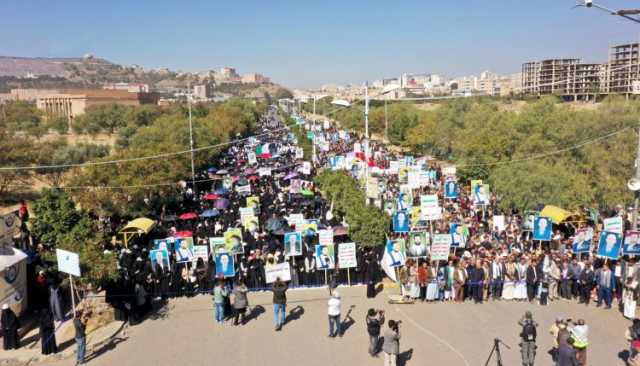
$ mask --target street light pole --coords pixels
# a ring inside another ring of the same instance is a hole
[[[634,191],[634,210],[632,214],[632,229],[637,232],[638,226],[638,211],[640,204],[640,191]],[[635,177],[638,181],[640,178],[640,127],[638,133],[638,139],[637,154],[635,164]]]
[[[385,95],[384,104],[384,109],[385,127],[385,142],[388,142],[388,129],[387,110],[387,98]]]
[[[312,145],[312,162],[314,166],[317,160],[316,153],[316,140],[315,136],[316,132],[315,131],[315,127],[316,103],[316,97],[314,94],[313,101],[313,114],[312,119],[313,117]]]
[[[365,109],[364,113],[365,121],[365,203],[368,204],[368,189],[369,167],[368,168],[369,161],[369,127],[368,120],[369,108],[368,85],[368,81],[365,85]]]
[[[197,192],[195,181],[195,177],[194,154],[194,140],[193,136],[192,113],[192,96],[190,89],[187,95],[188,101],[188,109],[189,127],[190,139],[191,161],[192,183],[194,192],[194,196]],[[188,88],[191,88],[190,83]]]

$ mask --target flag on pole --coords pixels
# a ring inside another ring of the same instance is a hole
[[[271,156],[271,154],[269,150],[269,143],[265,143],[265,144],[258,146],[258,148],[256,150],[256,155],[257,155],[262,158],[270,158]]]

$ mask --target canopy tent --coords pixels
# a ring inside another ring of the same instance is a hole
[[[558,224],[562,223],[568,218],[575,214],[571,212],[558,207],[556,206],[548,205],[543,208],[544,209],[540,212],[539,216],[543,217],[547,217],[551,218],[553,223]]]
[[[141,235],[150,233],[156,224],[153,220],[143,217],[137,218],[127,223],[127,225],[118,232],[123,235],[124,240],[124,244],[128,249],[128,242],[130,238],[136,235]]]

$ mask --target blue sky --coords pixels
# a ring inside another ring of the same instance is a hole
[[[489,70],[500,73],[518,72],[523,62],[550,57],[580,57],[589,62],[606,62],[608,47],[613,44],[640,40],[640,25],[591,9],[580,8],[571,10],[574,0],[400,0],[396,1],[358,0],[293,1],[265,0],[206,1],[136,0],[89,1],[65,0],[21,0],[0,2],[0,55],[57,57],[78,56],[88,53],[122,64],[138,64],[148,68],[163,67],[188,71],[197,71],[227,66],[236,67],[240,73],[256,71],[272,77],[275,81],[291,87],[313,87],[329,83],[358,83],[408,72],[432,72],[454,77]],[[614,8],[639,7],[638,2],[629,0],[599,0],[601,4]]]

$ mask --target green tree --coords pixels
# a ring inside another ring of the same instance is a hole
[[[61,191],[53,190],[44,190],[41,198],[33,204],[32,234],[42,242],[51,245],[55,248],[68,250],[79,254],[82,274],[80,284],[91,284],[98,287],[105,279],[117,277],[116,260],[114,255],[104,253],[105,238],[97,229],[95,224],[85,212],[77,209],[70,196]],[[47,258],[51,260],[55,258],[55,252],[46,253]]]
[[[315,182],[319,187],[325,199],[334,204],[334,215],[339,218],[345,218],[349,228],[349,234],[350,238],[360,245],[370,247],[383,245],[391,223],[388,215],[380,209],[373,206],[365,205],[365,193],[360,189],[357,182],[347,174],[343,172],[325,170],[316,176]]]

